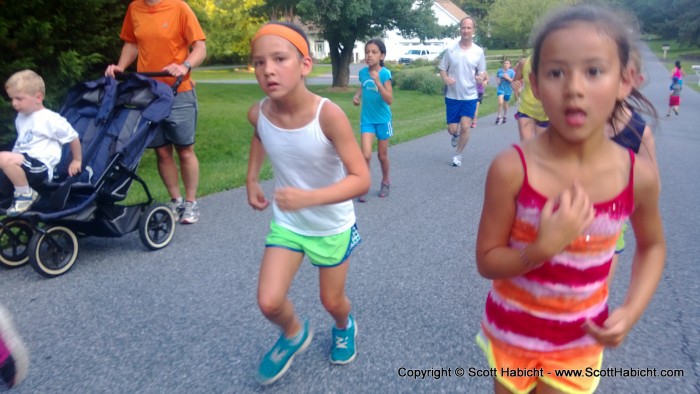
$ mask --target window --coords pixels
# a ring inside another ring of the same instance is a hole
[[[319,54],[323,54],[325,52],[324,49],[324,42],[322,41],[315,41],[314,48],[315,48],[314,51]]]

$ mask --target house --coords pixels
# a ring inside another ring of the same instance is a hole
[[[460,20],[469,15],[450,0],[435,0],[432,5],[432,9],[439,25],[446,26],[455,25],[455,38],[450,38],[430,40],[426,41],[422,46],[441,51],[452,44],[459,40],[459,35],[458,27]],[[411,38],[403,37],[399,30],[395,29],[384,34],[382,38],[387,48],[387,54],[385,60],[390,61],[396,61],[412,47],[420,46],[421,44],[417,38]],[[307,26],[306,32],[310,42],[313,59],[322,60],[329,57],[329,47],[328,42],[320,38],[311,26]],[[364,42],[356,41],[353,53],[353,63],[360,63],[364,58]]]
[[[412,47],[420,46],[425,47],[435,52],[440,52],[459,40],[459,22],[468,15],[450,0],[437,0],[433,2],[432,9],[439,25],[444,26],[455,25],[455,38],[450,38],[427,40],[421,45],[420,41],[416,38],[407,38],[402,36],[399,30],[393,30],[386,33],[383,39],[387,48],[387,54],[385,60],[390,61],[396,61]],[[364,45],[361,49],[364,50]]]

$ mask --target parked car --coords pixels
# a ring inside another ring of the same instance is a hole
[[[401,64],[409,64],[417,60],[425,60],[430,61],[434,60],[439,56],[440,52],[438,51],[432,51],[429,49],[424,48],[420,49],[416,48],[417,49],[409,49],[404,55],[399,58],[398,63]]]

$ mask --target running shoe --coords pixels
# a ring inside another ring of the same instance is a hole
[[[24,344],[15,329],[9,313],[6,309],[0,306],[0,378],[7,388],[11,388],[20,384],[26,376],[29,368],[29,356]]]
[[[182,197],[178,197],[177,199],[171,199],[167,204],[167,205],[173,213],[177,221],[179,221],[181,217],[184,210],[184,201]]]
[[[35,190],[30,188],[30,192],[27,194],[14,193],[14,199],[11,206],[7,211],[7,216],[16,216],[26,211],[38,200],[40,196]]]
[[[332,347],[330,357],[330,361],[332,364],[341,365],[347,364],[353,361],[356,357],[355,338],[357,334],[357,325],[351,314],[349,315],[347,325],[345,329],[339,329],[333,326],[332,331]]]
[[[381,188],[379,193],[379,197],[381,198],[388,197],[390,193],[390,184],[388,183],[383,183],[382,181],[381,186]]]
[[[456,147],[458,143],[459,137],[459,133],[455,134],[453,134],[451,140],[451,145],[452,147]]]
[[[259,367],[258,374],[258,380],[263,385],[268,385],[273,383],[283,376],[289,368],[295,355],[307,349],[310,344],[313,337],[313,333],[309,327],[308,321],[305,321],[300,331],[295,337],[287,339],[282,333],[277,341],[270,351],[264,356]]]
[[[500,123],[501,119],[501,117],[497,117],[495,123],[497,125]]]
[[[198,222],[200,215],[198,202],[194,201],[185,201],[182,215],[179,221],[183,224],[193,224]]]
[[[454,156],[452,162],[452,166],[459,167],[462,165],[462,155],[458,154]]]

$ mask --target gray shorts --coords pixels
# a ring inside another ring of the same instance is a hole
[[[175,97],[170,115],[161,122],[154,138],[149,147],[156,148],[170,144],[181,146],[189,146],[195,144],[195,137],[198,109],[196,94],[193,88],[192,90],[178,93]]]

